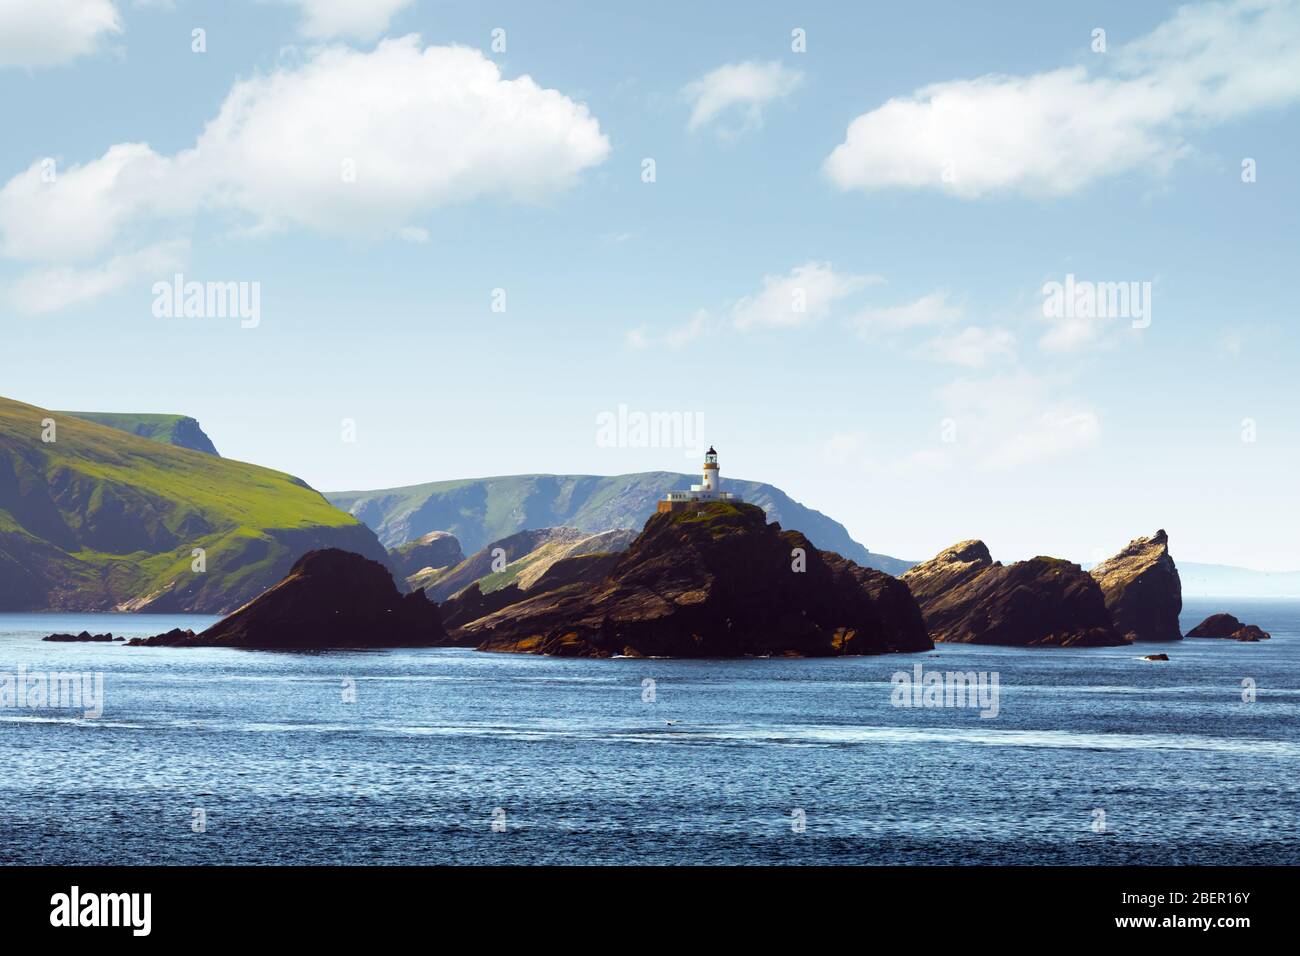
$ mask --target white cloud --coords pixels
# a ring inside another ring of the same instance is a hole
[[[304,35],[317,39],[344,37],[359,40],[372,40],[387,30],[394,15],[411,4],[413,0],[297,0],[282,0],[300,8],[302,15],[301,30]]]
[[[6,297],[13,307],[24,313],[37,314],[51,312],[87,302],[120,289],[134,281],[151,282],[160,276],[180,269],[188,249],[188,241],[176,240],[156,244],[136,251],[115,256],[98,265],[84,269],[68,266],[38,269],[27,273],[14,282],[8,290]]]
[[[1064,317],[1048,319],[1051,327],[1039,338],[1039,344],[1045,351],[1057,353],[1075,352],[1112,341],[1111,334],[1118,322],[1113,318],[1105,317]]]
[[[887,307],[875,307],[861,310],[849,322],[866,339],[879,332],[894,332],[918,327],[943,325],[961,318],[962,312],[958,306],[950,303],[946,292],[936,291],[904,305]]]
[[[1062,384],[1056,380],[1023,372],[954,381],[940,390],[938,397],[945,414],[952,422],[957,440],[950,447],[972,458],[978,468],[993,470],[1012,468],[1082,450],[1096,443],[1101,433],[1100,419],[1094,410],[1080,399],[1062,394]]]
[[[920,329],[942,329],[911,352],[914,356],[931,360],[970,367],[981,367],[999,359],[1014,359],[1016,336],[1004,329],[969,325],[953,331],[946,330],[963,319],[964,311],[960,305],[951,302],[946,291],[935,291],[903,305],[864,308],[849,320],[849,325],[865,340],[883,339],[898,344],[907,332]]]
[[[415,222],[444,205],[489,196],[511,201],[539,202],[575,184],[583,171],[607,158],[610,144],[585,106],[528,78],[506,79],[483,53],[463,47],[424,47],[414,35],[382,42],[371,52],[328,46],[304,64],[237,82],[192,148],[167,157],[142,144],[117,144],[97,159],[58,172],[51,182],[40,160],[0,187],[0,256],[67,264],[134,244],[137,249],[157,240],[142,234],[166,221],[212,211],[255,233],[298,225],[329,234],[423,240],[428,232]]]
[[[796,327],[817,321],[826,315],[834,304],[867,285],[883,281],[877,276],[836,274],[830,264],[812,261],[797,267],[785,276],[768,275],[763,278],[761,291],[737,301],[732,308],[732,322],[738,329]]]
[[[825,172],[841,189],[936,188],[966,199],[1013,191],[1036,195],[1069,194],[1098,179],[1139,169],[1165,171],[1188,151],[1182,133],[1191,126],[1220,122],[1257,110],[1284,105],[1300,99],[1300,1],[1240,0],[1185,8],[1148,35],[1110,54],[1095,56],[1091,67],[1077,66],[1024,76],[995,75],[933,84],[892,100],[850,122],[845,139],[825,161]]]
[[[111,0],[0,0],[0,67],[17,67],[34,68],[60,65],[96,51],[107,38],[122,33],[122,25],[118,11]]]
[[[626,335],[626,343],[633,349],[646,349],[656,345],[661,345],[675,350],[683,348],[701,338],[718,330],[719,322],[709,310],[700,309],[687,322],[671,329],[660,336],[653,335],[642,328],[631,330]]]
[[[383,41],[369,54],[341,47],[326,48],[304,66],[237,83],[198,140],[194,153],[209,194],[270,226],[292,223],[337,233],[390,232],[444,204],[490,195],[526,202],[539,201],[574,184],[582,171],[605,160],[610,144],[585,106],[539,85],[530,76],[504,80],[497,65],[477,50],[461,47],[421,47],[418,36]]]
[[[921,345],[916,353],[922,357],[948,363],[974,368],[982,367],[1000,359],[1013,360],[1016,354],[1016,340],[1014,335],[1005,329],[968,326],[953,334],[936,336]]]
[[[743,115],[743,129],[761,127],[764,107],[773,100],[790,95],[803,81],[803,72],[783,66],[779,61],[762,62],[744,61],[722,66],[694,80],[683,89],[683,95],[693,106],[687,129],[695,130],[705,126],[733,108],[739,108]]]
[[[101,158],[63,170],[51,159],[39,160],[0,187],[0,256],[29,261],[76,261],[99,254],[116,241],[122,231],[144,218],[186,205],[184,197],[172,197],[169,192],[174,183],[173,163],[142,143],[115,144]]]
[[[405,241],[420,244],[427,243],[430,239],[430,234],[428,230],[422,227],[410,226],[406,226],[398,229],[397,236]]]

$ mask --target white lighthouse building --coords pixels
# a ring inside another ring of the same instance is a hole
[[[685,510],[698,502],[723,500],[728,501],[740,500],[735,495],[721,491],[721,484],[717,452],[711,445],[705,455],[701,484],[692,484],[689,491],[675,491],[667,493],[658,503],[657,511],[661,513]]]

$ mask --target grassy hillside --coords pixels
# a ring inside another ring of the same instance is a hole
[[[699,476],[667,472],[648,472],[608,477],[584,475],[527,475],[446,481],[378,491],[326,492],[327,499],[371,526],[387,547],[395,547],[435,529],[456,534],[467,554],[522,530],[564,526],[595,532],[624,528],[640,530],[663,494],[699,482]],[[746,501],[764,508],[770,521],[779,521],[783,528],[800,530],[819,548],[834,551],[862,564],[898,575],[912,563],[872,553],[851,538],[841,523],[796,502],[779,489],[766,483],[724,478],[724,489],[741,495]]]
[[[55,413],[61,416],[72,416],[99,424],[155,441],[214,455],[219,453],[196,419],[181,415],[87,412],[64,411]]]
[[[383,561],[387,556],[371,532],[298,479],[276,471],[158,442],[73,416],[0,398],[0,610],[56,609],[224,612],[233,609],[277,581],[300,555],[316,547],[336,546]],[[196,573],[191,569],[195,547],[206,551],[206,572]],[[56,421],[55,442],[42,441],[44,419]]]

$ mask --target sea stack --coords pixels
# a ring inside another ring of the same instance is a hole
[[[929,561],[916,565],[902,576],[921,608],[932,640],[939,642],[1029,646],[1116,646],[1127,642],[1112,624],[1098,583],[1077,565],[1061,559],[1042,556],[1005,566],[993,560],[983,541],[969,539],[947,549]]]
[[[1177,569],[1168,549],[1168,536],[1162,528],[1152,537],[1134,539],[1116,555],[1092,569],[1091,574],[1101,587],[1107,609],[1116,628],[1131,641],[1180,641],[1179,615],[1182,608],[1181,583]]]

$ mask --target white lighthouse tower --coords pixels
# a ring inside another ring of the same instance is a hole
[[[700,493],[701,497],[711,497],[720,492],[720,478],[717,453],[711,445],[704,457],[702,480],[702,485],[692,485],[691,491]]]
[[[711,445],[705,455],[702,473],[702,483],[692,484],[689,491],[679,491],[669,492],[660,501],[657,509],[660,513],[687,509],[694,503],[705,501],[738,500],[735,495],[722,492],[720,486],[720,474],[717,451]]]

